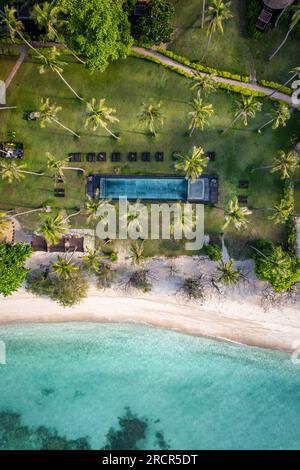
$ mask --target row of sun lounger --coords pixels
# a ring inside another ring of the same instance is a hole
[[[57,197],[65,197],[65,189],[63,188],[54,188],[54,196]]]
[[[249,187],[249,181],[247,180],[240,180],[238,186],[241,189],[248,189]],[[248,202],[248,195],[238,195],[238,202],[241,204],[247,204]]]
[[[107,156],[106,152],[94,153],[93,151],[83,155],[82,153],[73,153],[69,154],[69,162],[81,162],[85,161],[90,162],[104,162],[107,160]],[[118,162],[122,161],[121,154],[120,152],[113,152],[110,156],[112,162]],[[127,156],[128,161],[133,162],[138,161],[138,152],[129,152]],[[151,161],[151,156],[150,152],[141,152],[141,161],[147,162]],[[164,152],[155,152],[154,157],[155,161],[164,161]]]
[[[74,163],[79,162],[103,162],[107,161],[107,152],[94,153],[96,152],[90,152],[86,154],[78,153],[73,153],[69,154],[69,161]],[[111,152],[110,158],[112,162],[118,162],[122,161],[122,156],[120,152]],[[138,152],[128,152],[127,158],[129,162],[134,162],[138,161]],[[140,157],[142,162],[147,162],[151,161],[151,152],[142,152]],[[155,152],[154,156],[154,160],[159,162],[164,160],[164,152]],[[216,151],[208,151],[207,155],[210,161],[215,161],[216,157]],[[177,161],[179,152],[173,152],[172,157],[173,161]]]

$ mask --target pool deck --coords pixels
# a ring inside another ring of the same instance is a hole
[[[129,179],[161,179],[176,180],[181,179],[186,181],[184,177],[173,175],[122,175],[100,174],[93,174],[87,177],[87,194],[93,198],[94,198],[98,192],[101,199],[101,180],[110,179],[120,180]],[[218,201],[218,178],[214,176],[208,176],[204,175],[197,179],[204,181],[204,190],[201,198],[194,194],[188,195],[184,201],[194,203],[201,203],[215,205]],[[156,202],[160,201],[165,202],[174,202],[174,199],[169,200],[161,198],[149,199],[141,197],[140,199],[146,202]],[[187,181],[187,185],[191,187],[191,181]],[[131,199],[128,196],[128,200],[135,200],[138,198]],[[178,197],[178,201],[183,200]],[[116,200],[118,198],[112,198]]]

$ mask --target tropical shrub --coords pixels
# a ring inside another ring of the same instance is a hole
[[[12,245],[8,243],[0,243],[0,293],[6,296],[11,295],[25,280],[26,274],[30,271],[24,267],[25,262],[30,256],[32,252],[31,246],[24,243]]]
[[[157,48],[157,51],[161,54],[166,56],[178,62],[183,65],[193,68],[195,70],[205,73],[217,75],[217,76],[247,83],[249,82],[249,77],[238,74],[225,71],[221,71],[217,69],[192,62],[187,58],[174,53],[174,52],[161,48]]]
[[[49,275],[47,271],[36,270],[27,275],[27,289],[34,294],[41,296],[46,296],[57,302],[64,307],[70,307],[80,303],[83,299],[87,297],[88,291],[88,284],[82,273],[79,271],[75,271],[70,278],[66,279],[53,274]]]
[[[141,20],[136,23],[133,32],[134,37],[140,41],[152,44],[158,44],[170,41],[172,30],[172,22],[174,11],[174,5],[168,0],[151,0],[147,10],[146,15],[141,18]]]
[[[205,245],[204,250],[206,255],[208,256],[210,260],[215,261],[220,261],[222,258],[222,252],[221,247],[213,243],[208,243],[210,244]]]
[[[149,273],[147,270],[143,269],[139,269],[131,273],[129,278],[127,282],[127,287],[132,288],[139,290],[140,290],[145,293],[150,292],[152,288],[152,285],[149,279]]]
[[[181,289],[182,295],[189,300],[200,301],[204,302],[206,297],[206,283],[202,276],[201,276],[197,278],[188,278],[184,279]]]
[[[104,262],[99,265],[99,268],[96,274],[97,282],[97,287],[100,289],[110,288],[116,276],[116,271],[112,270],[110,264]]]
[[[276,292],[281,292],[286,291],[293,286],[296,282],[300,281],[300,260],[293,254],[286,251],[279,245],[275,245],[271,242],[265,241],[257,241],[254,246],[255,249],[254,253],[255,269],[257,277],[262,280],[269,282]]]

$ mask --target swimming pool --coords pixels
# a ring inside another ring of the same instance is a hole
[[[100,198],[118,199],[120,197],[126,197],[130,200],[134,200],[138,199],[145,200],[164,200],[168,201],[173,200],[187,200],[188,182],[183,178],[170,178],[172,177],[156,178],[141,177],[139,178],[123,178],[105,177],[100,179]]]
[[[187,201],[197,203],[203,203],[216,204],[218,199],[218,180],[216,177],[202,176],[194,180],[187,180],[183,177],[170,175],[150,176],[151,175],[139,176],[123,176],[99,174],[93,174],[87,177],[87,194],[92,198],[97,197],[105,199],[117,200],[120,198],[126,198],[129,200],[160,201],[170,202],[175,201]]]

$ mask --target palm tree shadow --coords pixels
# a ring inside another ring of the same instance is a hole
[[[127,133],[130,134],[134,134],[146,136],[150,136],[149,132],[143,131],[132,130],[126,129],[127,130],[122,131]]]

